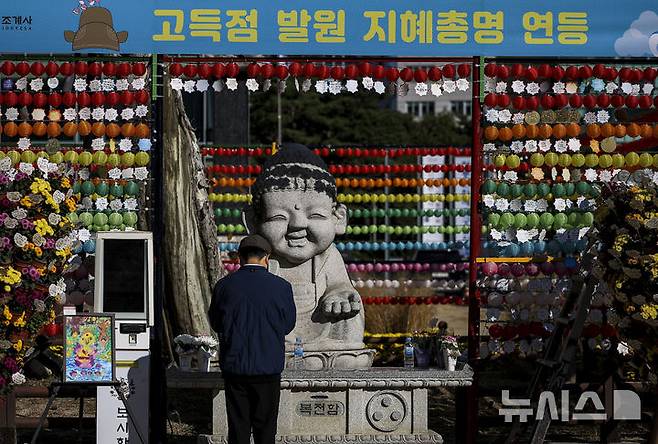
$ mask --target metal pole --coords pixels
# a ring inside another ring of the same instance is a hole
[[[480,336],[480,294],[477,285],[477,264],[476,260],[480,254],[481,230],[481,222],[478,210],[480,185],[482,180],[481,155],[480,126],[481,111],[480,106],[481,59],[475,56],[473,60],[472,89],[472,131],[471,168],[471,199],[470,232],[469,281],[468,339],[468,354],[469,362],[474,371],[473,385],[467,389],[466,410],[466,438],[465,443],[475,443],[477,439],[479,406],[478,399],[478,368]]]
[[[277,145],[280,146],[282,145],[282,117],[281,94],[281,89],[277,86]]]

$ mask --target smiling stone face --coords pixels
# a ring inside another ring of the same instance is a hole
[[[340,222],[342,217],[334,202],[327,194],[309,190],[303,191],[293,190],[289,191],[266,192],[262,195],[259,231],[270,243],[273,249],[273,256],[283,260],[292,265],[300,264],[323,252],[329,247],[340,230]]]

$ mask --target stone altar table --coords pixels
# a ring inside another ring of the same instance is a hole
[[[428,393],[430,388],[471,386],[473,377],[473,371],[467,366],[458,372],[432,369],[372,368],[365,370],[344,370],[334,369],[318,371],[285,370],[283,374],[281,384],[282,389],[278,425],[277,443],[442,443],[443,439],[440,434],[428,428]],[[167,378],[169,388],[205,388],[213,390],[213,435],[199,435],[198,443],[215,444],[226,443],[227,430],[223,380],[219,371],[203,372],[184,372],[174,369],[168,371]]]

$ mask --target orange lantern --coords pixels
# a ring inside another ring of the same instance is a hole
[[[121,133],[121,126],[120,128],[118,124],[112,122],[107,125],[105,129],[105,133],[108,137],[112,139],[118,137]]]
[[[498,129],[494,126],[488,126],[485,128],[484,135],[486,140],[496,140],[498,137]]]
[[[542,124],[538,126],[539,133],[539,137],[542,139],[548,139],[551,137],[552,133],[552,127],[548,124]]]
[[[133,136],[135,132],[135,127],[132,123],[128,122],[129,123],[124,123],[121,127],[121,133],[123,136],[128,138]]]
[[[640,126],[636,123],[632,123],[628,124],[627,128],[626,126],[627,131],[627,135],[631,137],[637,137],[640,133]]]
[[[143,123],[139,123],[136,127],[135,130],[135,136],[141,139],[148,138],[150,135],[150,131],[149,126]]]
[[[63,134],[68,137],[74,137],[78,130],[77,124],[73,122],[68,122],[64,124],[63,129]]]
[[[587,128],[587,134],[591,139],[595,139],[599,138],[601,134],[601,130],[599,125],[597,124],[589,124]]]
[[[610,122],[603,124],[600,129],[601,135],[604,138],[612,137],[614,135],[615,131],[614,127]]]
[[[569,123],[566,128],[566,132],[569,137],[578,137],[580,134],[581,128],[579,124],[575,123]]]
[[[531,139],[535,139],[539,136],[539,131],[537,125],[531,124],[533,125],[527,125],[525,129],[526,138]]]
[[[522,139],[526,134],[526,127],[522,124],[515,124],[512,128],[513,137],[516,139]]]
[[[513,136],[512,130],[508,127],[501,127],[498,132],[498,136],[500,140],[506,142],[511,140]]]
[[[33,136],[38,137],[42,137],[46,134],[47,130],[47,127],[45,123],[41,121],[37,122],[35,122],[32,127],[32,132]]]
[[[619,124],[615,126],[615,136],[620,138],[625,136],[626,134],[626,128],[623,124]]]
[[[23,122],[18,125],[18,135],[21,137],[29,137],[32,133],[32,127],[29,123],[25,122]]]
[[[91,124],[87,121],[82,120],[78,124],[78,132],[81,136],[85,137],[89,135],[91,132]]]
[[[554,138],[558,139],[562,139],[566,136],[567,130],[566,132],[566,128],[563,124],[559,123],[553,126],[552,130],[552,134]]]
[[[104,123],[100,122],[96,122],[92,124],[91,130],[93,135],[99,138],[104,136],[105,134],[105,127]]]
[[[54,138],[58,137],[61,133],[61,126],[56,122],[49,122],[47,126],[47,134],[50,138]]]
[[[640,136],[643,138],[651,138],[653,135],[653,129],[651,125],[644,123],[646,124],[641,125],[640,130]]]
[[[18,127],[15,122],[10,121],[5,124],[4,129],[4,134],[9,137],[14,137],[16,136],[18,131]]]

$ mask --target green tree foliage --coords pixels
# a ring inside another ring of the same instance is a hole
[[[282,114],[283,141],[302,143],[310,146],[325,145],[396,145],[405,146],[422,145],[433,146],[450,145],[461,146],[470,144],[470,120],[447,113],[426,117],[422,120],[414,120],[412,115],[396,112],[391,105],[393,98],[389,96],[383,98],[371,92],[360,92],[355,94],[323,95],[314,92],[300,93],[290,86],[281,98]],[[267,144],[276,140],[277,130],[277,91],[273,88],[267,92],[259,92],[250,95],[250,127],[252,144]]]

